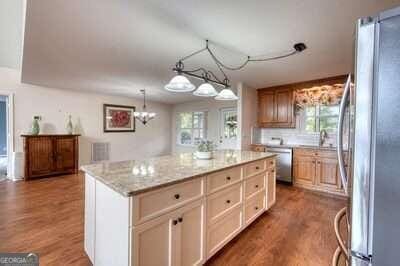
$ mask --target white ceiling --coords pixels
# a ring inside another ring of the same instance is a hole
[[[27,2],[27,10],[22,77],[23,82],[52,87],[81,90],[131,96],[139,96],[139,89],[146,88],[150,99],[168,103],[176,103],[198,99],[188,93],[176,94],[165,91],[163,87],[174,75],[171,69],[179,58],[203,47],[205,38],[218,45],[211,45],[219,57],[228,64],[238,65],[246,58],[246,54],[253,56],[262,54],[275,55],[291,49],[295,42],[305,42],[309,49],[299,55],[271,62],[251,63],[243,70],[235,72],[226,71],[233,82],[241,81],[251,87],[257,88],[342,74],[352,71],[354,36],[356,19],[400,4],[400,0],[282,0],[278,1],[182,0],[43,0]],[[211,59],[204,55],[199,55],[185,63],[186,68],[201,66],[216,69]]]

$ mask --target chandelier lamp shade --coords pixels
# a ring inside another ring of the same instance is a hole
[[[140,90],[140,91],[143,95],[143,107],[141,112],[134,112],[133,114],[134,118],[138,120],[144,124],[145,125],[146,125],[148,121],[149,121],[156,117],[156,113],[152,112],[148,112],[146,109],[146,94],[145,90]]]
[[[218,59],[212,50],[210,49],[208,40],[206,40],[206,47],[190,54],[178,60],[173,69],[177,74],[164,88],[168,91],[173,92],[193,92],[193,95],[203,97],[215,97],[216,100],[228,101],[233,100],[238,100],[238,98],[231,89],[229,79],[223,69],[234,71],[240,70],[246,66],[249,62],[264,62],[288,57],[304,51],[307,47],[304,43],[297,43],[293,46],[293,50],[284,54],[272,57],[255,57],[247,56],[247,59],[241,64],[237,66],[228,66]],[[190,70],[185,70],[183,61],[184,61],[192,57],[206,51],[208,53],[218,68],[223,78],[223,79],[218,78],[212,71],[204,69],[202,67]],[[193,85],[187,77],[203,80],[205,82],[196,89],[195,85]],[[219,86],[224,88],[219,93],[212,84]]]

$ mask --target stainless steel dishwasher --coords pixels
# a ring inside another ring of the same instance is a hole
[[[266,147],[266,152],[269,152],[277,154],[276,169],[277,173],[276,176],[277,180],[283,181],[285,182],[292,183],[292,148],[269,147],[268,147]]]

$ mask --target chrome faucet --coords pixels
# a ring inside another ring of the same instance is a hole
[[[319,146],[322,147],[325,141],[328,137],[327,131],[323,129],[323,130],[320,131]]]

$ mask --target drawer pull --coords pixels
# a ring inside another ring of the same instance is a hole
[[[179,199],[180,197],[180,195],[178,194],[176,194],[174,195],[175,199]]]
[[[228,181],[232,179],[230,178],[232,177],[228,176],[226,178]]]
[[[258,188],[260,186],[256,185],[255,184],[255,188]]]
[[[230,200],[226,200],[226,202],[228,205],[231,201]]]
[[[178,221],[180,224],[183,220],[183,218],[181,217],[180,218],[179,216]]]
[[[259,166],[256,166],[255,169],[258,170],[260,169]]]
[[[274,170],[270,171],[273,173],[276,171]]]
[[[273,161],[270,161],[270,165],[273,165]]]
[[[258,210],[258,207],[256,205],[255,210]]]
[[[178,221],[177,220],[173,220],[173,225],[177,225]]]

